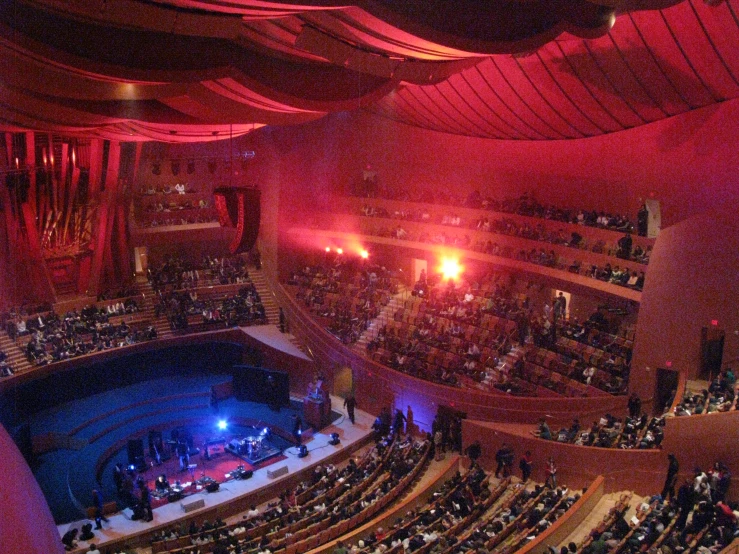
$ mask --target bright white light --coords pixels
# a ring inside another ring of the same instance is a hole
[[[439,269],[445,279],[457,279],[463,270],[457,259],[443,258]]]
[[[219,430],[223,430],[227,429],[227,425],[228,425],[226,420],[219,420],[217,426]]]

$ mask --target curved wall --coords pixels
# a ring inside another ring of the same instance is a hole
[[[697,378],[700,365],[702,327],[714,327],[725,330],[724,363],[735,360],[739,354],[739,227],[735,212],[729,210],[698,215],[664,230],[657,241],[650,261],[649,270],[642,296],[637,331],[637,338],[632,363],[631,387],[644,398],[651,398],[654,393],[654,375],[657,368],[665,368],[668,362],[672,362],[672,369],[682,372],[689,379]]]
[[[15,554],[19,552],[54,554],[61,554],[65,551],[60,539],[59,533],[45,499],[29,467],[13,441],[1,424],[0,426],[0,449],[5,477],[3,484],[0,488],[0,503],[3,513],[0,519],[0,554]]]
[[[470,418],[494,421],[512,421],[524,423],[534,423],[546,415],[554,423],[569,423],[573,417],[599,417],[607,412],[617,414],[626,412],[627,397],[623,396],[604,396],[584,398],[539,398],[496,395],[473,390],[456,388],[437,384],[404,374],[375,362],[344,346],[317,323],[278,285],[271,283],[289,321],[290,331],[308,345],[311,353],[330,379],[333,373],[343,367],[351,367],[358,405],[362,409],[376,414],[384,407],[407,411],[409,407],[413,415],[413,423],[424,431],[429,431],[439,405],[450,406],[467,414]]]

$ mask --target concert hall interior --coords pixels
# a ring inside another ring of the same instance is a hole
[[[735,367],[739,361],[739,0],[319,0],[11,0],[0,3],[0,438],[4,475],[0,496],[0,552],[125,552],[301,554],[305,552],[571,552],[735,552],[739,535],[736,443],[739,436]]]

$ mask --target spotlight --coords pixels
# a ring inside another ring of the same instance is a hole
[[[306,446],[307,445],[300,445],[299,449],[298,450],[298,458],[303,458],[307,456],[308,454],[308,450]]]
[[[448,280],[451,279],[457,279],[463,270],[462,266],[460,265],[458,260],[449,258],[443,258],[439,270],[443,275],[444,279]]]
[[[340,441],[338,433],[331,433],[330,435],[330,439],[327,443],[331,445],[336,445],[340,444]]]
[[[330,247],[326,247],[325,250],[328,254],[329,253],[331,252],[331,248]]]
[[[226,430],[228,425],[226,420],[219,420],[217,424],[218,429],[221,430]]]
[[[343,253],[343,249],[341,248],[337,248],[337,254],[342,255]]]
[[[363,250],[360,251],[360,257],[363,259],[368,259],[369,255],[369,253],[368,251],[363,249]]]

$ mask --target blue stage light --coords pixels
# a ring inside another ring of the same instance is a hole
[[[226,430],[228,425],[227,421],[225,420],[219,420],[217,426],[219,430]]]

